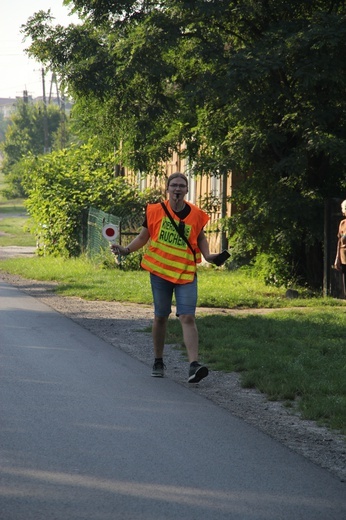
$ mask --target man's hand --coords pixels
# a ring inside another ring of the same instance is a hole
[[[110,248],[112,252],[115,256],[119,255],[123,255],[124,256],[129,254],[130,252],[128,248],[129,247],[124,247],[118,244],[112,244],[111,243]]]
[[[218,253],[210,253],[205,256],[204,257],[206,261],[210,263],[214,263],[214,259],[218,256]]]

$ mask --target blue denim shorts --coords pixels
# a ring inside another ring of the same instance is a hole
[[[195,315],[197,300],[197,277],[196,275],[193,282],[185,284],[176,284],[150,273],[150,279],[154,303],[154,316],[163,317],[169,316],[172,311],[171,307],[172,303],[173,294],[174,292],[176,303],[176,315]]]

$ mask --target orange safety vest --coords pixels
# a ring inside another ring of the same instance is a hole
[[[191,210],[189,214],[183,221],[185,225],[185,235],[195,252],[195,257],[185,241],[181,238],[163,209],[160,203],[155,204],[149,204],[147,207],[147,221],[148,229],[151,239],[150,245],[148,250],[144,256],[141,264],[142,268],[160,277],[177,284],[184,284],[193,282],[197,268],[196,263],[201,263],[201,253],[198,247],[197,242],[198,236],[209,219],[208,215],[196,206],[189,203]],[[178,226],[180,221],[170,207],[167,199],[164,203]]]

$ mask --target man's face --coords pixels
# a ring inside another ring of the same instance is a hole
[[[184,198],[188,190],[188,187],[186,182],[183,178],[177,177],[171,180],[169,184],[167,189],[170,196],[172,196],[175,200],[182,199]]]

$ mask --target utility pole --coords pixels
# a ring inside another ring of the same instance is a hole
[[[44,141],[44,154],[49,153],[50,149],[49,148],[48,124],[47,105],[45,86],[45,71],[43,67],[41,71],[42,75],[42,79],[43,99],[43,119]]]

